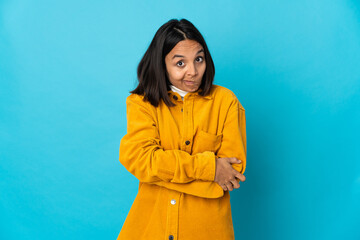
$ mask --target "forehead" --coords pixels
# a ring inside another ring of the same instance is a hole
[[[199,50],[203,49],[202,45],[197,42],[198,41],[193,40],[185,39],[187,40],[183,40],[177,43],[173,49],[169,52],[169,55],[182,54],[180,55],[189,54],[196,54]]]

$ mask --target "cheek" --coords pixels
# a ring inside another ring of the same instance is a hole
[[[181,71],[172,69],[172,70],[169,71],[168,74],[169,72],[169,77],[173,80],[182,80],[184,76],[184,73]]]
[[[205,72],[206,68],[206,64],[203,64],[203,65],[199,67],[199,75],[201,75],[202,76]]]

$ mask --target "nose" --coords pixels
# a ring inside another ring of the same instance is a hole
[[[195,65],[196,64],[188,64],[187,75],[192,77],[197,75],[198,71],[197,73],[197,69]]]

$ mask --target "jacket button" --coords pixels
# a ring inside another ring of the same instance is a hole
[[[174,239],[173,235],[169,235],[169,240],[173,240]]]
[[[191,142],[187,140],[185,143],[187,145],[191,144],[189,143]]]
[[[176,204],[176,200],[172,199],[171,202],[172,205],[175,205]]]
[[[176,101],[178,98],[175,94],[173,97]]]

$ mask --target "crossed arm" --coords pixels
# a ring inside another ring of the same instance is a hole
[[[125,167],[130,172],[141,181],[165,187],[174,190],[201,197],[210,198],[217,198],[223,196],[225,187],[230,191],[231,185],[225,185],[230,183],[229,176],[226,172],[232,172],[232,180],[236,177],[241,181],[246,165],[246,144],[245,121],[245,112],[237,100],[231,105],[224,124],[222,141],[219,150],[215,153],[211,151],[206,151],[192,155],[184,151],[175,149],[171,150],[164,150],[160,143],[158,132],[155,122],[145,103],[138,99],[132,98],[127,98],[127,116],[128,124],[127,133],[122,139],[120,145],[120,161]],[[226,167],[226,160],[231,164],[232,170]],[[241,163],[235,163],[235,159],[241,159]],[[236,182],[231,183],[236,188]],[[229,157],[235,158],[232,160],[228,160]]]

